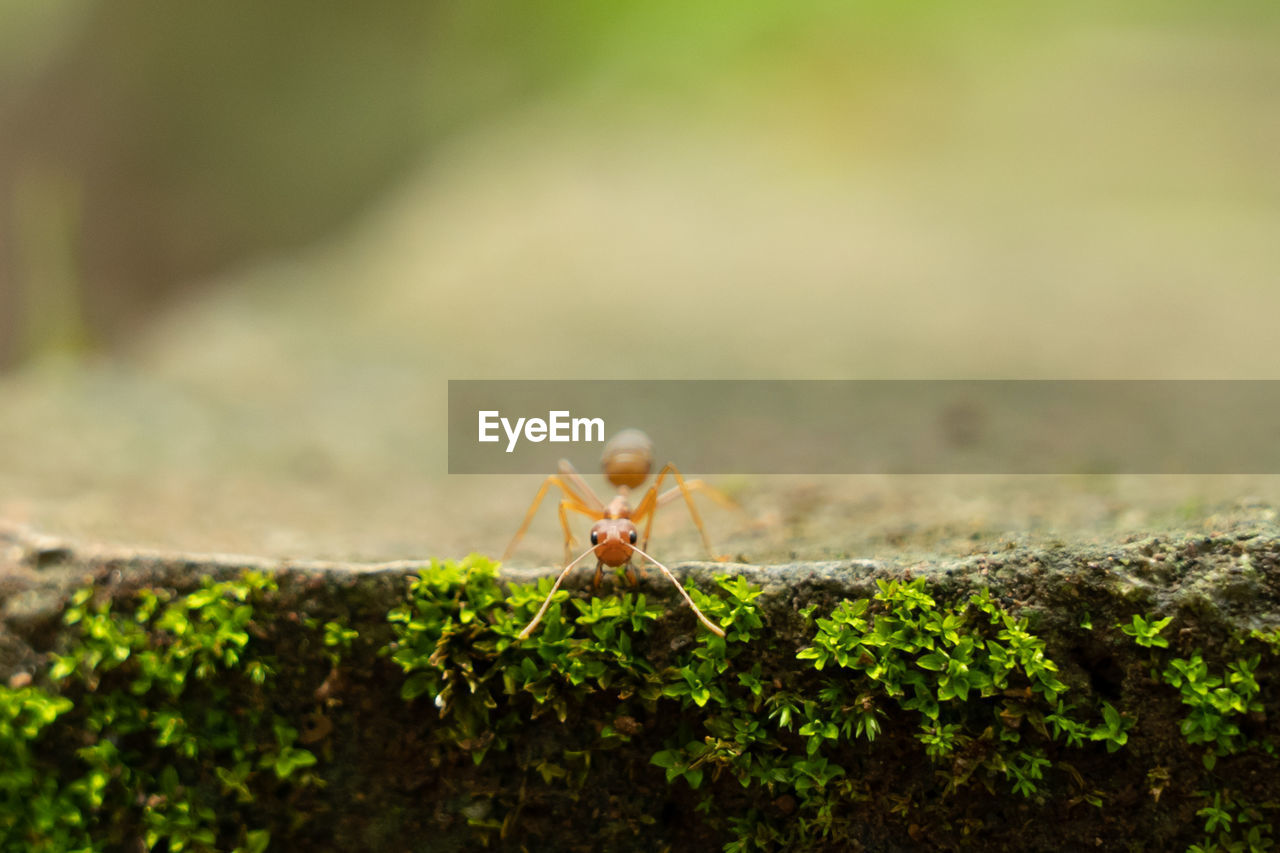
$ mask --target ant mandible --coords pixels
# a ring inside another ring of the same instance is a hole
[[[652,468],[653,444],[640,430],[628,429],[620,432],[606,444],[602,457],[602,468],[607,479],[617,490],[615,497],[606,505],[566,459],[559,462],[559,475],[548,476],[538,491],[526,516],[503,555],[505,562],[525,533],[550,487],[555,486],[565,494],[559,505],[559,517],[565,536],[565,566],[533,620],[519,635],[520,640],[527,638],[540,621],[551,602],[555,592],[572,569],[593,553],[598,560],[592,586],[598,586],[605,566],[616,568],[625,566],[627,578],[633,586],[637,582],[630,562],[636,554],[659,568],[678,589],[699,620],[716,635],[724,637],[724,631],[705,616],[668,568],[646,553],[654,516],[658,508],[683,497],[712,560],[717,559],[692,496],[695,490],[732,509],[737,507],[727,496],[697,479],[686,481],[673,463],[667,463],[633,511],[630,503],[631,492],[646,480]],[[569,510],[596,519],[590,534],[591,548],[570,561],[575,541],[567,519]],[[659,492],[662,482],[669,473],[678,484],[664,494]],[[642,545],[637,546],[638,524],[644,521]]]

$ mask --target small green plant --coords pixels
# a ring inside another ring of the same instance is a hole
[[[1132,727],[1134,720],[1130,718],[1126,718],[1109,703],[1103,703],[1102,709],[1103,717],[1102,723],[1090,732],[1089,736],[1092,740],[1105,742],[1109,752],[1113,752],[1124,746],[1128,739],[1128,730]]]
[[[1213,750],[1204,754],[1205,769],[1212,769],[1218,757],[1235,753],[1245,745],[1239,725],[1241,716],[1264,710],[1258,698],[1260,689],[1255,673],[1260,661],[1259,655],[1229,663],[1226,673],[1214,674],[1200,654],[1196,653],[1189,658],[1174,658],[1162,673],[1163,680],[1180,691],[1182,703],[1191,709],[1182,723],[1181,732],[1190,744],[1212,744]]]
[[[799,732],[809,736],[809,753],[817,753],[823,742],[861,736],[873,741],[881,726],[876,718],[885,713],[880,697],[892,700],[900,709],[918,715],[918,739],[928,757],[940,763],[981,740],[991,743],[978,751],[986,756],[980,763],[989,773],[1003,776],[1017,794],[1033,796],[1049,762],[1038,749],[1020,746],[1034,732],[1044,741],[1061,736],[1069,746],[1080,747],[1087,740],[1105,740],[1110,750],[1124,745],[1131,722],[1107,704],[1100,724],[1092,725],[1075,717],[1060,697],[1068,690],[1045,652],[1044,642],[1029,631],[1027,621],[1003,611],[984,589],[957,606],[940,606],[925,590],[923,578],[912,582],[881,581],[875,598],[841,602],[827,619],[819,619],[814,644],[798,652],[820,672],[832,667],[858,672],[865,680],[860,684],[831,680],[819,694],[820,703],[804,708],[808,721]],[[951,777],[952,788],[966,783],[973,769]]]
[[[254,607],[275,590],[274,580],[250,571],[234,581],[204,581],[199,589],[183,596],[143,588],[130,599],[113,599],[86,587],[74,593],[62,618],[71,631],[70,645],[53,656],[45,677],[49,687],[0,691],[0,751],[6,760],[0,774],[0,850],[119,850],[129,838],[140,837],[149,849],[161,846],[173,851],[228,849],[260,853],[270,841],[270,830],[219,821],[229,802],[252,803],[258,791],[288,784],[301,789],[319,781],[304,769],[317,761],[311,752],[296,745],[297,731],[270,709],[267,693],[278,665],[254,649]],[[37,749],[56,727],[58,742],[78,744],[71,756]]]
[[[1206,804],[1196,812],[1197,816],[1204,819],[1204,836],[1200,843],[1191,845],[1187,853],[1232,853],[1238,851],[1253,853],[1262,853],[1275,849],[1275,842],[1271,836],[1272,824],[1263,820],[1263,808],[1274,809],[1275,805],[1269,804],[1260,808],[1238,800],[1230,790],[1198,793]]]
[[[1258,641],[1264,644],[1272,654],[1280,655],[1280,626],[1267,631],[1255,629],[1249,635],[1250,639]]]
[[[71,701],[31,686],[16,688],[0,686],[0,849],[48,851],[70,850],[83,845],[86,837],[86,825],[80,808],[85,801],[95,799],[108,782],[104,774],[94,774],[81,780],[75,788],[61,784],[46,762],[41,760],[42,742],[47,731],[58,719],[72,708]]]
[[[337,621],[329,621],[323,625],[323,643],[327,650],[326,655],[332,666],[337,666],[345,655],[350,653],[353,643],[359,636],[359,632],[344,625]]]
[[[549,578],[530,585],[513,585],[508,596],[497,582],[497,565],[476,554],[458,563],[434,561],[410,585],[408,601],[388,614],[396,639],[386,650],[406,675],[400,695],[408,700],[427,695],[436,707],[443,724],[432,732],[436,743],[462,746],[478,765],[490,749],[505,749],[512,735],[548,711],[561,721],[592,692],[601,691],[651,704],[660,696],[663,687],[653,665],[634,652],[634,637],[643,636],[664,611],[649,606],[644,595],[629,594],[585,601],[570,598],[566,590],[555,591],[543,628],[521,643],[517,640],[521,627],[552,590]],[[564,605],[569,602],[576,617],[566,616]],[[626,737],[612,729],[610,737]]]
[[[1209,746],[1201,755],[1206,773],[1212,772],[1220,758],[1260,747],[1263,752],[1273,754],[1273,744],[1255,742],[1246,737],[1241,727],[1246,715],[1265,715],[1257,673],[1263,656],[1256,654],[1228,662],[1225,669],[1216,669],[1197,651],[1188,656],[1167,658],[1163,669],[1153,669],[1152,674],[1179,691],[1181,701],[1189,710],[1179,726],[1181,734],[1188,744]],[[1191,845],[1188,853],[1226,853],[1230,851],[1263,851],[1272,849],[1271,824],[1262,821],[1261,809],[1272,808],[1272,804],[1255,807],[1238,800],[1229,790],[1199,791],[1205,802],[1196,814],[1204,820],[1204,836],[1200,843]],[[1117,627],[1142,647],[1167,649],[1170,643],[1159,634],[1172,621],[1171,617],[1151,620],[1135,614],[1131,623],[1118,623]],[[1248,638],[1238,637],[1240,643],[1256,640],[1274,649],[1280,632],[1271,634],[1254,630]],[[1165,771],[1153,790],[1162,791],[1169,781]]]
[[[1161,631],[1172,621],[1172,617],[1167,617],[1160,619],[1148,620],[1135,613],[1130,624],[1118,623],[1117,625],[1123,633],[1132,637],[1139,646],[1147,647],[1168,648],[1168,640],[1160,636]]]

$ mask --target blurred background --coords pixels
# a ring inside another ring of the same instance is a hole
[[[162,7],[133,0],[0,0],[0,521],[97,542],[308,557],[402,558],[501,551],[537,487],[538,478],[445,476],[445,381],[462,378],[1280,378],[1280,6],[1261,0],[1031,4],[668,2],[319,5],[290,0]],[[1028,538],[1109,537],[1273,518],[1280,487],[1273,477],[837,478],[721,480],[746,508],[742,517],[708,510],[713,536],[728,554],[754,560],[966,553]],[[554,509],[546,508],[521,553],[521,562],[552,561],[560,554]],[[671,558],[700,556],[689,522],[675,514],[658,526]]]

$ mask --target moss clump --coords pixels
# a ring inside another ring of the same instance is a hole
[[[634,594],[582,600],[557,591],[543,630],[522,644],[515,637],[550,589],[550,580],[503,589],[494,564],[476,557],[460,563],[435,563],[412,581],[407,603],[390,613],[396,637],[385,650],[403,671],[402,697],[432,702],[439,719],[429,736],[436,766],[451,766],[449,754],[466,754],[475,768],[460,788],[481,796],[456,799],[474,841],[530,840],[559,849],[587,849],[646,821],[613,792],[610,779],[625,773],[638,801],[663,803],[666,842],[692,849],[718,844],[726,850],[843,849],[858,845],[1037,847],[1015,828],[1034,818],[1081,821],[1080,809],[1093,810],[1097,826],[1107,825],[1141,766],[1153,800],[1184,798],[1180,812],[1196,821],[1163,828],[1163,841],[1193,837],[1200,818],[1214,817],[1199,849],[1266,849],[1270,841],[1262,807],[1205,779],[1170,781],[1168,763],[1149,767],[1125,749],[1136,734],[1145,753],[1167,735],[1157,724],[1145,732],[1138,724],[1144,701],[1165,685],[1146,679],[1113,698],[1099,693],[1078,670],[1069,684],[1050,652],[1050,642],[983,588],[939,602],[924,581],[882,580],[872,596],[839,601],[820,619],[807,607],[810,642],[797,648],[766,629],[758,590],[740,578],[719,577],[715,597],[692,590],[697,604],[727,631],[723,640],[701,629],[679,609],[664,614]],[[1194,659],[1172,658],[1164,680],[1182,677],[1182,701],[1193,706],[1181,728],[1184,749],[1207,742],[1213,754],[1246,755],[1237,719],[1261,709],[1257,655],[1228,664],[1224,675],[1213,676]],[[1161,633],[1173,619],[1137,616],[1097,633],[1152,653],[1170,646]],[[585,808],[602,819],[567,834],[547,816]],[[665,792],[622,756],[653,765],[669,789]],[[610,805],[582,799],[588,790]]]
[[[812,721],[799,732],[810,736],[809,752],[818,751],[822,740],[862,736],[874,741],[887,698],[918,721],[916,736],[930,760],[942,766],[949,792],[971,782],[975,773],[983,773],[990,788],[1001,777],[1014,792],[1028,798],[1036,794],[1045,769],[1052,765],[1044,750],[1055,743],[1077,749],[1089,741],[1103,741],[1111,752],[1125,745],[1131,723],[1107,702],[1090,714],[1096,721],[1081,717],[1065,698],[1069,688],[1058,678],[1058,667],[1046,654],[1046,642],[1028,631],[1027,619],[1014,617],[997,606],[985,589],[957,606],[940,606],[925,592],[923,579],[908,584],[884,580],[874,598],[842,602],[828,619],[819,620],[814,644],[798,653],[820,671],[831,665],[851,673],[823,680],[818,703],[806,709]]]
[[[30,686],[15,688],[0,685],[0,839],[5,850],[71,850],[83,836],[85,820],[80,811],[80,792],[63,790],[56,772],[52,773],[41,757],[41,744],[43,732],[73,706],[69,700]],[[78,787],[85,789],[104,784],[106,780],[97,775]]]
[[[1157,670],[1163,683],[1177,690],[1185,712],[1178,729],[1192,753],[1199,747],[1204,772],[1198,774],[1206,788],[1195,793],[1202,803],[1195,816],[1204,819],[1203,838],[1188,848],[1191,853],[1208,853],[1232,851],[1265,851],[1275,848],[1271,825],[1264,816],[1280,807],[1275,801],[1253,802],[1231,784],[1229,775],[1214,775],[1220,759],[1238,757],[1244,760],[1276,757],[1277,744],[1274,736],[1257,737],[1258,723],[1267,720],[1258,675],[1264,656],[1274,656],[1276,634],[1256,631],[1229,644],[1248,649],[1219,670],[1206,661],[1200,648],[1183,658],[1154,650],[1169,648],[1169,641],[1160,634],[1173,619],[1147,620],[1136,614],[1131,626],[1117,625],[1139,645],[1153,649],[1150,661],[1153,679]]]
[[[1003,791],[1043,808],[1055,802],[1101,809],[1109,798],[1105,778],[1087,778],[1076,765],[1098,765],[1126,745],[1137,716],[1064,683],[1043,639],[982,589],[954,603],[937,603],[923,581],[883,581],[872,598],[845,600],[811,625],[812,642],[797,651],[769,636],[755,601],[761,592],[740,578],[718,577],[719,597],[692,591],[698,605],[727,631],[724,639],[667,617],[634,594],[582,600],[558,591],[543,630],[521,644],[516,635],[549,591],[550,581],[503,590],[494,564],[474,557],[460,564],[435,563],[412,581],[408,603],[390,613],[396,638],[385,650],[405,673],[401,696],[432,701],[440,719],[429,735],[439,763],[449,750],[462,750],[479,766],[489,754],[515,750],[493,772],[529,780],[531,774],[573,801],[602,756],[625,745],[661,770],[666,783],[698,790],[696,814],[683,814],[685,841],[716,839],[728,850],[837,848],[868,837],[864,817],[869,808],[909,820],[919,838],[956,832],[977,836],[989,830],[983,820],[957,816],[987,803],[993,815],[1008,807]],[[480,837],[538,837],[540,820],[522,815],[532,794],[527,780],[514,803],[497,796],[466,816]],[[895,763],[924,761],[937,768],[928,782],[915,772],[878,790],[873,782]],[[537,723],[547,714],[570,730],[554,734]],[[578,768],[566,766],[560,754],[577,755]],[[1145,635],[1156,636],[1168,620],[1158,620]]]
[[[317,756],[298,745],[298,731],[275,707],[277,662],[253,636],[263,634],[254,611],[276,587],[273,578],[248,572],[236,580],[218,583],[208,580],[185,597],[145,588],[127,601],[113,600],[86,587],[73,596],[62,620],[69,628],[66,649],[52,655],[42,688],[0,689],[0,748],[7,759],[0,780],[0,850],[117,850],[142,842],[146,849],[263,851],[267,848],[273,826],[289,824],[287,814],[270,814],[283,795],[320,783],[311,770]]]
[[[506,584],[495,563],[476,557],[435,563],[417,573],[286,570],[271,576],[221,567],[217,579],[141,572],[132,586],[100,586],[70,595],[39,670],[0,689],[0,850],[474,849],[621,850],[1075,849],[1270,850],[1274,804],[1280,801],[1279,631],[1238,635],[1198,610],[1139,595],[1094,563],[1029,577],[890,573],[759,587],[728,574],[689,588],[695,602],[727,635],[710,634],[685,607],[629,589],[603,597],[559,589],[540,629],[522,643],[518,634],[550,591],[551,580]]]

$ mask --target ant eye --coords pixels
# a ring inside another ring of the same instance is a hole
[[[637,540],[637,533],[634,529],[630,531],[629,539],[631,544],[635,544]]]
[[[590,535],[590,540],[592,545],[594,546],[598,544],[598,532],[593,530]]]

